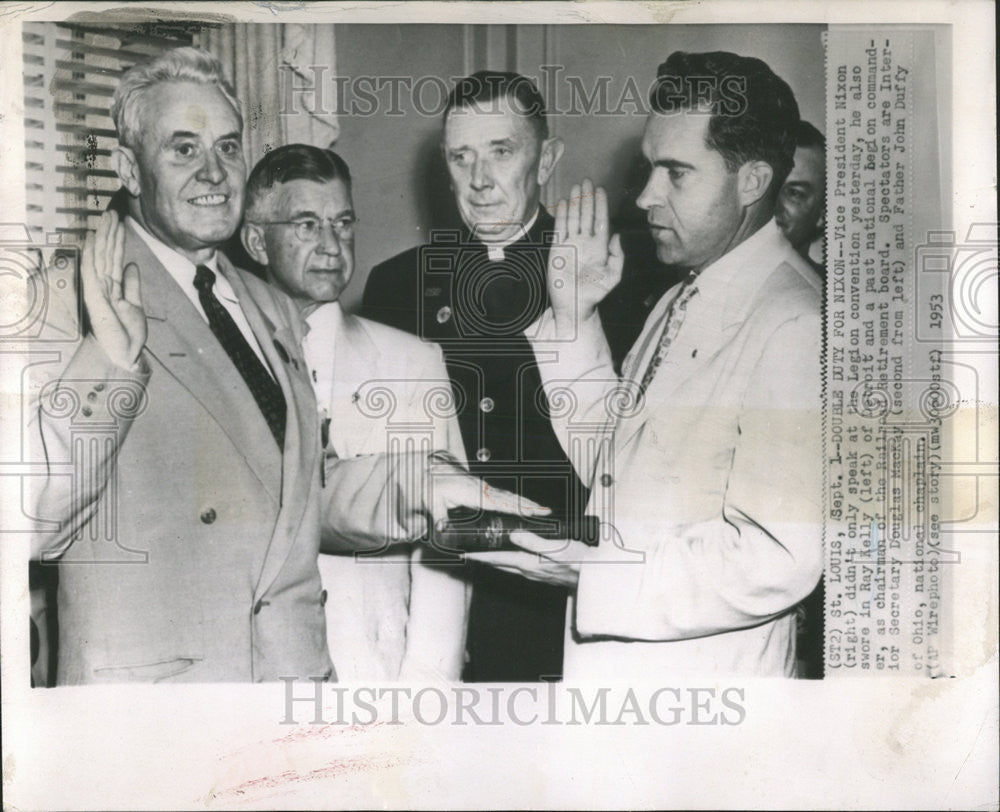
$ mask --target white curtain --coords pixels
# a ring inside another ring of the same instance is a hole
[[[336,69],[333,25],[304,24],[230,24],[206,29],[199,34],[197,43],[217,56],[233,82],[238,97],[242,103],[244,122],[244,145],[248,166],[252,167],[270,149],[290,143],[306,143],[320,147],[332,147],[339,136],[334,78]],[[289,92],[289,88],[312,87],[317,81],[323,86],[315,92]]]

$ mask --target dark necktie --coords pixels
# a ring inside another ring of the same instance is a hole
[[[212,290],[216,279],[213,270],[199,264],[196,269],[195,286],[212,331],[229,356],[250,390],[280,449],[284,447],[286,404],[280,387],[272,377],[227,310],[219,301]]]

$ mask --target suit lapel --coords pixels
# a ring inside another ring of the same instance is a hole
[[[670,408],[668,404],[683,395],[685,385],[725,345],[730,342],[756,307],[760,289],[778,266],[793,256],[793,250],[780,233],[772,220],[759,231],[720,260],[721,264],[704,271],[698,282],[699,292],[689,303],[687,317],[648,389],[643,407],[632,417],[619,420],[615,427],[615,446],[620,449],[633,438],[651,414]],[[654,312],[661,312],[660,306],[669,302],[669,291]],[[643,369],[632,373],[633,380],[640,380]]]
[[[300,536],[300,527],[307,514],[306,505],[312,488],[318,478],[319,450],[318,422],[315,402],[301,350],[300,337],[289,328],[268,290],[255,299],[245,280],[220,256],[219,266],[234,290],[286,400],[285,447],[283,457],[274,469],[281,471],[281,509],[255,592],[257,596],[263,595],[274,581]]]
[[[209,414],[245,458],[248,465],[277,504],[280,498],[280,453],[252,395],[208,325],[170,275],[138,236],[126,233],[126,263],[133,262],[139,268],[141,293],[148,326],[146,348]]]
[[[334,355],[333,388],[330,440],[334,450],[341,455],[356,453],[355,449],[378,447],[375,443],[382,443],[374,435],[381,432],[383,422],[367,418],[358,403],[367,396],[363,389],[366,383],[378,377],[380,353],[359,319],[351,314],[343,313],[335,340]]]
[[[731,318],[726,308],[720,308],[719,303],[711,301],[698,301],[697,297],[688,304],[688,312],[679,332],[667,351],[645,394],[645,402],[635,415],[620,419],[615,426],[615,446],[622,449],[634,436],[651,415],[659,413],[665,408],[664,404],[676,398],[676,393],[683,391],[686,384],[722,346],[727,343],[738,326]],[[659,341],[663,325],[661,321],[650,340]],[[635,373],[637,384],[645,371],[644,367]]]

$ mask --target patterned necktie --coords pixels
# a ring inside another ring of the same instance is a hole
[[[284,447],[286,404],[280,387],[272,377],[227,310],[219,301],[212,290],[217,276],[212,270],[202,265],[196,267],[195,286],[212,331],[229,356],[250,390],[280,449]]]
[[[696,275],[692,274],[682,283],[681,290],[671,303],[666,314],[664,327],[659,341],[653,356],[650,360],[640,384],[640,393],[644,395],[647,389],[670,346],[676,337],[684,320],[688,303],[697,292],[697,288],[695,284]]]

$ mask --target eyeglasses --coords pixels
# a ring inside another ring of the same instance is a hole
[[[284,225],[292,227],[297,238],[304,243],[314,243],[320,241],[323,224],[327,223],[339,240],[348,240],[353,238],[358,219],[352,215],[347,215],[334,220],[314,218],[310,217],[287,221],[271,221],[261,222],[260,225]]]

